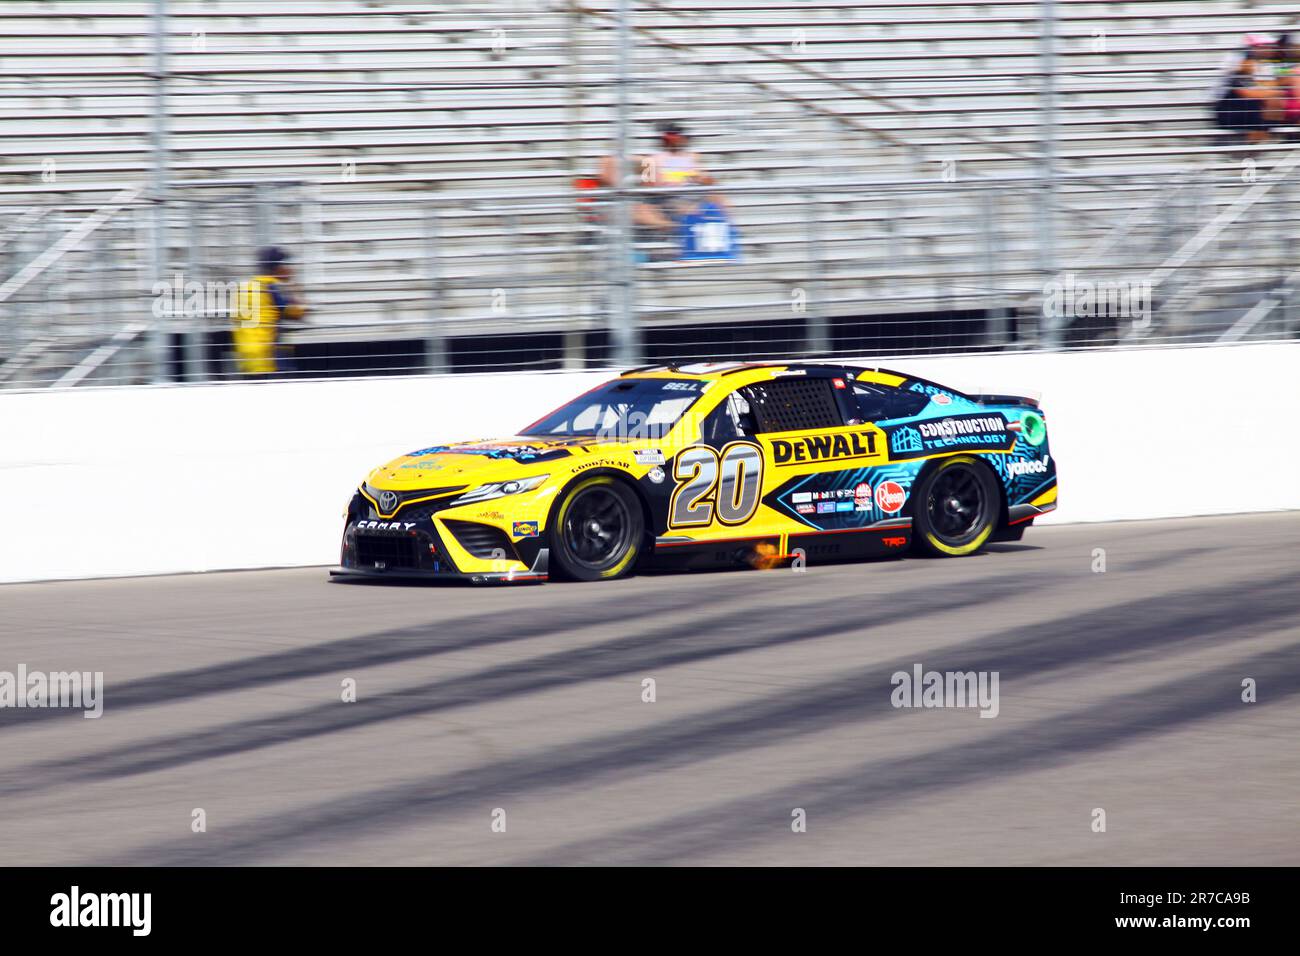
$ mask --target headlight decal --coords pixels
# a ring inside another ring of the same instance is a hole
[[[485,501],[529,491],[538,487],[549,478],[549,473],[501,482],[496,482],[482,485],[451,501],[451,507]]]

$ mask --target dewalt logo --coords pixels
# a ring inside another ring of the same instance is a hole
[[[877,437],[876,432],[860,432],[862,433],[814,435],[791,439],[775,439],[771,441],[773,460],[776,466],[790,466],[799,464],[876,457]]]

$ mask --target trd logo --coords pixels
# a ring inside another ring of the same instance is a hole
[[[772,440],[773,459],[777,466],[786,466],[809,462],[868,457],[876,455],[876,434],[872,432],[813,436],[790,440]]]
[[[906,546],[907,541],[907,537],[887,537],[881,539],[883,544],[888,547],[895,548]]]

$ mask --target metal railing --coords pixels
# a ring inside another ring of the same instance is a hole
[[[634,287],[634,327],[645,361],[776,355],[907,354],[1289,338],[1296,334],[1290,247],[1300,215],[1293,163],[1288,159],[1249,177],[1065,176],[1057,180],[1059,270],[1043,272],[1037,248],[1038,178],[729,185],[725,192],[742,239],[739,260],[680,261],[676,237],[638,233],[626,248],[614,220],[618,191],[606,190],[423,201],[319,197],[302,184],[208,184],[175,189],[165,217],[155,220],[149,203],[128,197],[102,208],[51,207],[38,221],[47,229],[3,235],[6,270],[0,283],[6,340],[0,382],[10,387],[179,380],[206,381],[236,378],[229,345],[239,283],[254,275],[254,250],[274,241],[292,252],[300,269],[297,290],[310,310],[308,324],[283,336],[295,355],[284,374],[298,376],[585,367],[610,363],[622,296],[618,269],[623,256]],[[148,264],[155,222],[164,222],[165,281],[154,281]],[[650,200],[655,190],[632,189],[626,195],[632,205]]]
[[[762,14],[726,3],[713,17],[657,0],[538,0],[502,5],[455,1],[419,17],[381,4],[339,3],[338,18],[366,35],[353,43],[334,23],[314,25],[275,56],[277,24],[298,22],[284,3],[248,25],[220,5],[157,0],[126,5],[105,26],[142,43],[5,46],[15,62],[50,65],[51,73],[8,83],[10,125],[28,94],[51,106],[49,121],[15,143],[15,157],[0,173],[0,388],[231,379],[232,291],[253,274],[256,248],[274,243],[293,251],[309,324],[285,333],[287,376],[585,367],[608,363],[773,355],[904,354],[1294,337],[1289,241],[1296,231],[1293,144],[1226,148],[1205,107],[1218,59],[1171,60],[1166,40],[1183,18],[1230,44],[1249,28],[1278,28],[1300,5],[1210,13],[1180,8],[1156,41],[1130,26],[1151,4],[1124,11],[1068,2],[1008,3],[987,14],[1000,29],[982,33],[983,15],[875,20],[841,3],[778,4]],[[636,227],[638,208],[658,198],[637,182],[629,158],[651,143],[655,122],[685,118],[720,185],[675,191],[684,198],[723,194],[741,238],[738,261],[680,260],[680,238]],[[605,153],[620,157],[627,178],[614,189],[576,190]],[[71,15],[54,14],[33,29],[68,35]],[[1143,106],[1137,124],[1107,114]],[[5,18],[29,18],[12,4],[0,4]]]

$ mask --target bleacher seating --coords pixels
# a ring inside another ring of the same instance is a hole
[[[437,6],[385,0],[172,0],[168,41],[169,267],[225,279],[246,269],[252,246],[269,235],[300,249],[321,338],[379,322],[395,336],[441,324],[489,333],[602,324],[608,269],[598,233],[578,215],[569,186],[612,150],[617,86],[614,0],[450,0]],[[1038,0],[877,0],[636,0],[633,145],[648,151],[657,120],[684,120],[729,197],[746,241],[741,264],[644,263],[639,268],[639,312],[648,324],[735,321],[788,314],[791,292],[815,279],[817,307],[833,313],[912,310],[984,303],[1041,288],[1041,27]],[[1146,226],[1110,248],[1107,241],[1133,209],[1158,209],[1190,179],[1235,176],[1249,159],[1264,173],[1290,149],[1227,149],[1209,123],[1208,101],[1225,57],[1251,32],[1282,32],[1300,21],[1300,4],[1221,0],[1059,0],[1055,47],[1057,267],[1131,267],[1134,248],[1158,231]],[[154,110],[152,3],[0,2],[0,130],[8,148],[0,161],[0,282],[126,187],[150,188]],[[9,303],[10,338],[74,326],[86,342],[129,310],[149,269],[148,202],[125,210]],[[1183,235],[1233,200],[1220,189],[1206,199],[1159,235]],[[1219,276],[1227,287],[1257,274],[1244,260]],[[252,203],[276,200],[274,222],[259,222]],[[52,288],[66,294],[61,309],[44,309]],[[208,237],[194,250],[194,215]]]

